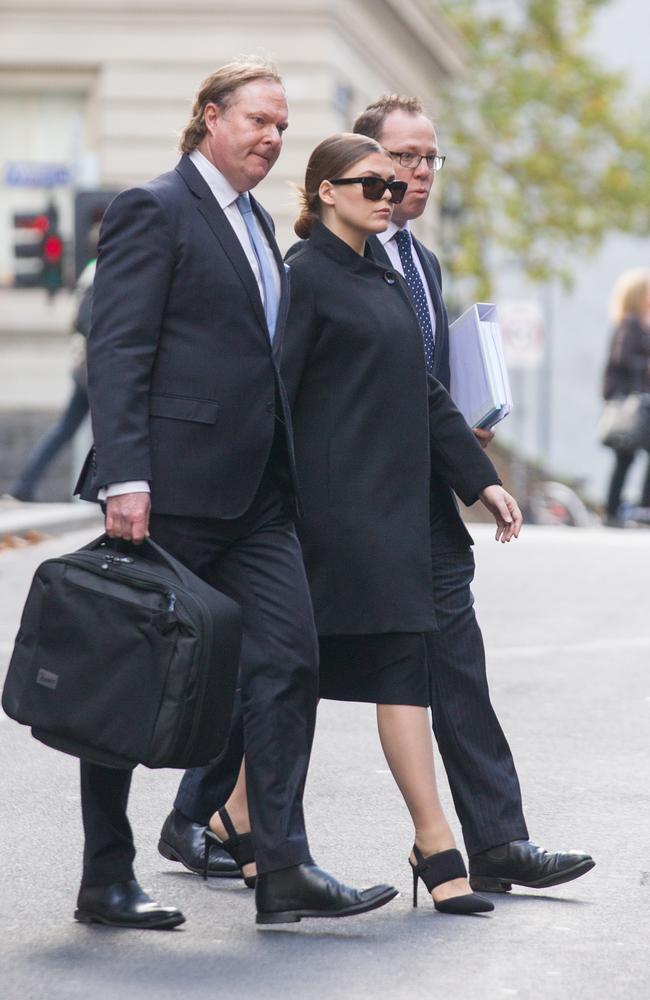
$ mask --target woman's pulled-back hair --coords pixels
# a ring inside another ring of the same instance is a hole
[[[207,131],[204,118],[206,104],[214,104],[225,110],[232,102],[233,96],[237,89],[246,84],[258,80],[267,80],[282,85],[282,81],[276,68],[272,63],[262,58],[253,56],[239,58],[223,66],[203,81],[195,97],[190,120],[181,135],[180,148],[182,152],[189,153],[199,146]]]
[[[323,140],[314,150],[309,159],[306,171],[304,187],[300,188],[300,213],[294,225],[294,230],[300,239],[308,238],[314,223],[321,216],[321,204],[318,192],[322,181],[338,178],[357,162],[367,156],[377,152],[384,153],[383,149],[375,140],[362,135],[350,133],[337,133]]]

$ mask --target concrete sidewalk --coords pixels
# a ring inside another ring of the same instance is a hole
[[[21,541],[37,541],[46,535],[53,534],[57,535],[88,526],[88,531],[93,530],[93,524],[100,532],[102,524],[101,513],[97,505],[79,501],[60,503],[25,503],[0,497],[0,549],[20,545]]]
[[[44,289],[24,289],[0,288],[0,336],[40,337],[67,336],[74,316],[75,300],[74,295],[67,289],[62,290],[54,299],[49,299]]]
[[[60,410],[65,403],[69,392],[72,359],[70,337],[76,305],[74,296],[68,291],[63,291],[50,301],[43,290],[18,290],[0,288],[0,413],[18,411]]]

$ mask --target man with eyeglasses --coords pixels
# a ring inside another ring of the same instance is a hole
[[[431,526],[435,608],[439,630],[428,636],[430,692],[434,731],[447,774],[469,857],[470,882],[474,890],[504,892],[514,884],[541,889],[575,879],[595,866],[591,856],[583,852],[549,852],[529,841],[518,779],[511,751],[490,701],[486,673],[484,644],[474,611],[471,588],[474,573],[473,542],[459,515],[453,493],[433,471],[431,487]],[[392,157],[396,178],[409,184],[403,200],[395,206],[388,230],[370,239],[374,255],[405,276],[422,329],[427,369],[448,388],[450,383],[448,321],[441,290],[441,268],[436,255],[410,234],[409,223],[424,214],[436,173],[444,167],[445,157],[439,154],[435,129],[419,99],[394,95],[381,98],[358,116],[352,130],[378,140]],[[493,432],[478,429],[474,432],[485,447],[494,436]]]

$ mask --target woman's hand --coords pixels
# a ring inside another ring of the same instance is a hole
[[[488,511],[492,514],[497,526],[495,538],[497,541],[506,542],[518,537],[523,521],[523,517],[515,499],[499,485],[492,485],[487,487],[479,494],[479,498]]]

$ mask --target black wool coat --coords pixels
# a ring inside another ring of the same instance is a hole
[[[281,370],[293,411],[297,470],[304,513],[298,525],[320,635],[426,631],[435,627],[429,521],[429,488],[431,456],[437,468],[465,503],[472,504],[486,485],[499,482],[495,470],[441,384],[426,374],[422,336],[405,282],[393,270],[355,252],[318,222],[309,239],[288,255],[291,301],[281,355]]]
[[[472,545],[473,541],[459,513],[457,502],[445,479],[433,463],[430,481],[432,526],[434,534],[432,548],[435,553],[463,550]],[[412,235],[413,247],[420,261],[429,290],[435,314],[435,344],[433,374],[449,392],[451,379],[450,370],[449,329],[448,317],[442,293],[442,276],[440,264],[436,255],[420,241]],[[368,245],[374,258],[389,267],[393,266],[380,239],[374,236],[369,238]]]

